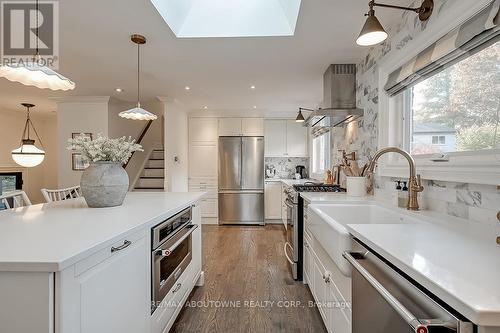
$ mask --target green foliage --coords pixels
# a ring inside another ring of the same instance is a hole
[[[495,129],[495,126],[486,125],[481,127],[476,125],[472,125],[472,126],[462,130],[458,133],[457,138],[457,147],[459,151],[470,151],[484,149],[491,149],[500,148],[500,131]]]
[[[418,84],[413,88],[414,102],[414,121],[422,123],[436,123],[446,125],[457,130],[457,151],[487,149],[495,146],[495,133],[499,132],[500,94],[500,41],[491,46],[446,69],[434,76]]]

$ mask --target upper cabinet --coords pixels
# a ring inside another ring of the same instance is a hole
[[[218,173],[217,166],[217,162],[218,126],[218,118],[189,118],[189,177],[192,178],[205,177],[216,178]]]
[[[265,155],[271,157],[308,157],[308,137],[307,128],[298,123],[293,120],[265,120]]]
[[[217,144],[218,138],[218,118],[190,118],[189,123],[189,140],[191,144]]]
[[[219,118],[219,136],[264,136],[264,122],[262,118]]]

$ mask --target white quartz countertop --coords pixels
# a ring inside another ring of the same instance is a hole
[[[393,264],[457,311],[476,324],[482,326],[500,326],[500,246],[496,244],[497,230],[469,221],[429,211],[411,212],[381,202],[372,196],[362,197],[350,197],[344,193],[327,193],[301,192],[300,195],[306,200],[312,203],[330,203],[334,204],[351,203],[364,203],[373,202],[396,210],[422,220],[424,223],[406,224],[349,224],[345,226],[350,233]]]
[[[427,224],[386,224],[370,225],[352,224],[347,226],[350,233],[403,271],[439,298],[477,325],[486,326],[500,326],[500,247],[495,242],[495,235],[491,235],[490,240],[479,239],[468,234],[450,229],[443,225]]]
[[[0,271],[40,271],[51,272],[60,271],[93,253],[111,244],[132,233],[155,225],[198,201],[206,193],[202,192],[170,193],[166,192],[129,192],[122,206],[107,208],[88,208],[83,198],[48,204],[41,204],[9,210],[0,211]]]

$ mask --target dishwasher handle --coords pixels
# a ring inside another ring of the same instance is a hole
[[[456,327],[450,327],[450,323],[436,320],[419,319],[414,315],[402,304],[374,277],[359,263],[355,257],[363,259],[366,254],[358,252],[346,252],[342,255],[386,301],[416,333],[429,333],[429,327],[446,327],[447,329],[451,329],[456,332],[457,331]]]

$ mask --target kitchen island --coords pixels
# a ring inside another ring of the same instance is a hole
[[[182,305],[201,275],[201,230],[195,227],[190,238],[192,259],[187,267],[177,280],[175,287],[165,297],[165,301],[175,301],[164,307],[158,306],[152,315],[152,243],[151,228],[192,206],[191,225],[200,226],[200,215],[198,203],[205,193],[150,193],[130,192],[121,206],[108,208],[88,208],[83,198],[47,204],[41,204],[0,212],[0,315],[1,331],[14,333],[35,332],[162,332],[172,324]]]

